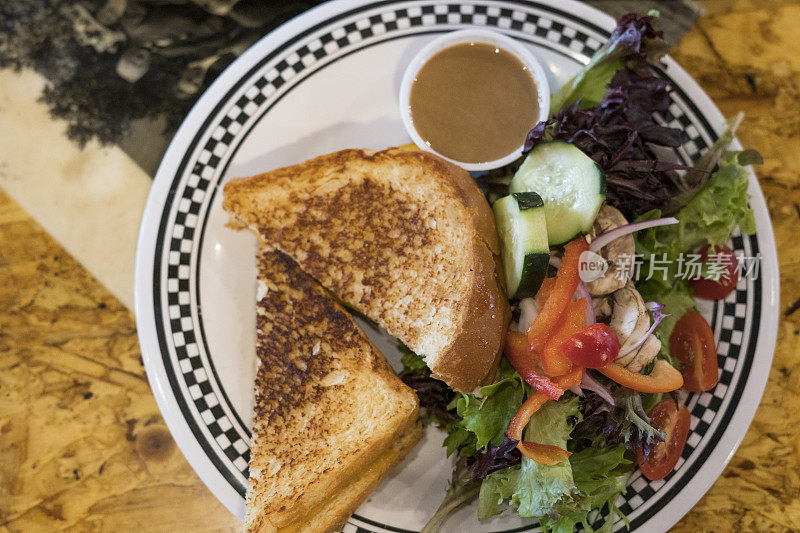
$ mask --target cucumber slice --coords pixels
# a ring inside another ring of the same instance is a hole
[[[544,204],[540,196],[533,192],[513,194],[499,199],[492,205],[502,249],[502,257],[507,284],[507,293],[512,300],[535,296],[539,289],[546,274],[549,261],[549,252]]]
[[[606,191],[604,174],[598,165],[582,151],[573,145],[562,141],[553,141],[537,145],[527,156],[512,180],[509,189],[511,193],[534,191],[538,193],[544,201],[548,237],[550,246],[563,244],[582,234],[588,233],[605,198]]]

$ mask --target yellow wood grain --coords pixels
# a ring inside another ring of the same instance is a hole
[[[800,205],[800,34],[796,28],[800,19],[800,3],[793,1],[751,0],[716,0],[705,2],[706,14],[671,54],[696,79],[727,116],[743,109],[747,116],[737,135],[745,146],[760,150],[766,163],[756,168],[775,229],[781,277],[781,314],[776,352],[766,391],[751,426],[734,458],[706,495],[674,528],[673,532],[738,531],[800,531],[800,308]]]
[[[238,521],[211,495],[181,455],[162,420],[145,377],[132,315],[89,275],[4,194],[0,192],[0,531],[238,531]]]
[[[240,525],[196,477],[169,434],[148,387],[138,347],[133,317],[4,194],[0,192],[0,531],[235,531]],[[800,5],[797,1],[751,0],[713,0],[705,3],[707,13],[672,54],[696,78],[727,115],[743,109],[748,115],[738,135],[745,145],[760,150],[767,161],[758,171],[775,227],[781,274],[781,318],[775,360],[764,397],[753,423],[731,463],[704,498],[674,527],[675,532],[730,531],[800,531],[800,309],[800,163]]]

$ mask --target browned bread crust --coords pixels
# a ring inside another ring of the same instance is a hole
[[[458,390],[469,391],[493,378],[510,315],[498,258],[499,244],[490,207],[467,172],[431,154],[423,152],[345,150],[249,178],[234,179],[225,185],[223,206],[239,224],[253,228],[267,244],[286,252],[309,274],[348,305],[367,316],[425,358],[434,375]]]
[[[267,291],[257,304],[257,354],[259,365],[256,380],[256,398],[245,531],[332,531],[349,516],[392,466],[401,459],[419,438],[417,426],[418,401],[413,391],[402,383],[385,359],[360,330],[348,313],[323,289],[301,271],[295,262],[280,252],[263,249],[258,256],[259,280]],[[305,523],[317,525],[308,529]]]

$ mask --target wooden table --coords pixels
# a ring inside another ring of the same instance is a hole
[[[198,479],[175,445],[161,417],[147,383],[137,341],[133,316],[4,194],[0,192],[0,531],[51,531],[63,529],[115,531],[237,531],[240,525]],[[704,498],[677,525],[673,531],[800,531],[800,235],[800,21],[800,5],[794,1],[766,0],[706,0],[706,14],[672,54],[698,80],[727,116],[741,109],[748,115],[738,135],[745,145],[760,150],[767,163],[757,170],[775,228],[781,272],[781,318],[775,359],[766,391],[753,423],[731,463]]]

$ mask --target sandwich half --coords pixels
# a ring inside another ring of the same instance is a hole
[[[427,152],[390,150],[386,151],[345,150],[248,178],[233,179],[225,186],[223,207],[232,214],[235,223],[252,228],[265,242],[292,257],[302,269],[350,307],[377,323],[423,358],[435,376],[459,391],[471,391],[494,377],[510,315],[499,258],[499,244],[491,208],[467,171]]]
[[[290,257],[262,246],[258,258],[259,295],[257,306],[257,364],[255,411],[244,529],[248,532],[338,532],[347,519],[386,475],[420,439],[422,431],[418,421],[418,400],[413,390],[404,385],[382,355],[372,344],[345,310],[322,288],[304,273]]]

